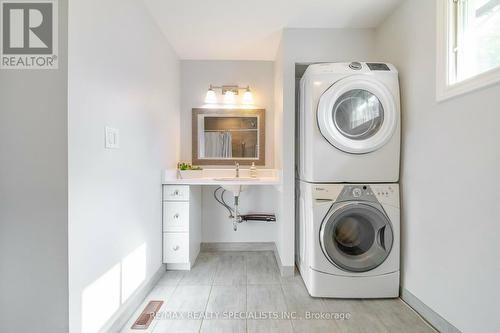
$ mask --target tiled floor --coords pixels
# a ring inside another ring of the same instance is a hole
[[[349,300],[313,298],[309,296],[300,275],[281,279],[273,252],[224,252],[210,253],[201,253],[191,271],[167,271],[138,310],[131,318],[122,332],[138,332],[129,329],[148,300],[161,299],[165,302],[160,311],[160,318],[154,320],[147,332],[161,333],[194,332],[261,332],[265,333],[280,332],[339,332],[343,333],[360,332],[436,332],[399,299],[383,300]],[[271,319],[259,319],[255,316],[273,315]],[[349,319],[323,317],[323,316],[349,316]],[[240,317],[223,317],[228,313],[239,314]],[[322,317],[313,319],[306,319],[307,314]],[[282,314],[286,315],[294,314],[294,318],[281,318]],[[205,314],[204,320],[200,314]]]

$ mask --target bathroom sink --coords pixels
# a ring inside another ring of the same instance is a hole
[[[219,181],[254,181],[258,180],[257,178],[245,177],[222,177],[218,178],[214,178],[214,180]]]
[[[224,189],[228,191],[233,193],[234,196],[239,196],[241,192],[245,190],[247,186],[240,185],[234,184],[236,185],[221,185]],[[257,180],[256,178],[244,177],[221,177],[217,178],[214,178],[215,181],[220,181],[225,182],[225,181],[229,182],[248,181],[253,181]]]
[[[222,188],[227,191],[232,192],[234,196],[239,196],[242,191],[246,190],[247,186],[241,185],[221,185]]]
[[[241,192],[242,192],[248,187],[243,185],[231,184],[233,185],[221,185],[224,189],[228,191],[233,193],[234,196],[239,196]],[[259,178],[243,177],[221,177],[217,178],[214,178],[215,181],[222,181],[232,182],[245,181],[243,182],[252,181],[257,181],[258,179]]]

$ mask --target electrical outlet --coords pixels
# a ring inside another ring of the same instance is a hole
[[[116,149],[120,148],[120,145],[119,130],[115,128],[107,127],[106,125],[105,130],[105,148],[110,149]]]

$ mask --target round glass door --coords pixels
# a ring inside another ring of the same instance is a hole
[[[337,129],[346,137],[353,140],[365,140],[373,136],[380,128],[384,119],[384,112],[383,107],[377,96],[368,91],[359,89],[353,89],[341,95],[334,105],[332,112],[333,121]]]
[[[337,148],[345,152],[359,154],[375,151],[387,143],[395,131],[398,119],[398,110],[392,95],[384,85],[372,78],[364,76],[352,76],[334,83],[320,98],[317,114],[318,126],[324,138]]]
[[[320,240],[323,251],[328,260],[340,268],[347,271],[358,272],[365,272],[373,269],[383,263],[391,251],[393,240],[393,234],[390,222],[381,208],[374,204],[357,202],[351,202],[338,205],[332,209],[323,222],[320,233]]]

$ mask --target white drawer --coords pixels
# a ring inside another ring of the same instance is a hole
[[[189,186],[183,185],[164,185],[163,188],[163,200],[166,201],[188,201],[189,199]]]
[[[189,233],[163,233],[163,263],[189,263]]]
[[[163,232],[176,231],[189,231],[189,202],[182,202],[168,201],[163,203]]]

